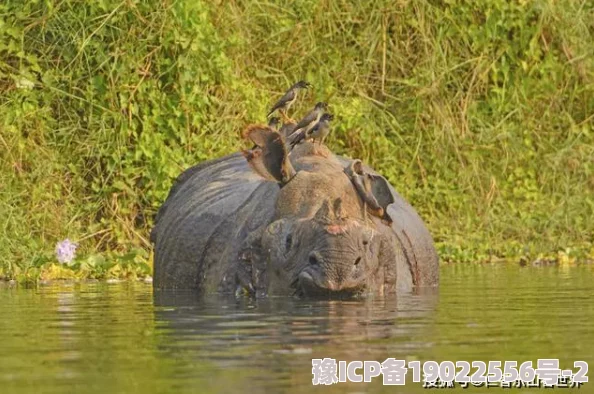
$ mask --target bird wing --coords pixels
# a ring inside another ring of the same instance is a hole
[[[309,130],[303,129],[307,124],[299,129],[297,126],[299,126],[299,124],[293,129],[299,131],[291,133],[288,138],[291,148],[292,148],[304,139],[312,137],[310,136],[321,127],[321,122],[319,121]],[[315,121],[314,117],[311,121]]]
[[[317,114],[315,110],[314,111],[310,111],[305,117],[301,119],[295,127],[294,131],[296,131],[303,128],[307,126],[317,119]]]
[[[312,135],[322,127],[321,121],[319,121],[306,133],[306,137],[310,137]]]
[[[295,99],[295,92],[292,88],[282,96],[274,105],[270,111],[267,116],[268,117],[275,111],[285,106],[287,102],[289,102]]]
[[[305,139],[306,135],[305,130],[301,130],[297,132],[290,135],[288,139],[291,141],[289,141],[291,148],[291,149],[301,141]]]

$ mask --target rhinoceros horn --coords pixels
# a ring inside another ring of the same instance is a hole
[[[342,221],[346,219],[347,215],[346,211],[343,206],[342,198],[337,198],[331,206],[329,200],[324,200],[321,206],[317,211],[314,217],[316,221],[326,224],[334,223]]]

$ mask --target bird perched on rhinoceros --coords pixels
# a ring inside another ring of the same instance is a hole
[[[291,129],[289,134],[286,135],[288,141],[291,143],[302,134],[306,134],[317,124],[324,112],[328,107],[327,103],[323,102],[318,102],[313,109],[309,112]]]
[[[291,135],[292,138],[290,142],[291,149],[300,142],[311,138],[314,142],[319,141],[321,145],[330,132],[330,127],[329,122],[334,118],[333,114],[325,113],[321,115],[321,116],[318,122],[312,127],[308,129],[304,129]]]
[[[315,143],[317,140],[320,144],[324,144],[325,139],[328,135],[330,131],[330,127],[329,122],[335,118],[332,114],[327,113],[322,115],[320,119],[309,132],[306,136],[307,138],[311,137]]]
[[[384,178],[360,162],[334,155],[325,145],[317,146],[307,141],[294,147],[289,156],[283,135],[271,127],[254,125],[247,128],[243,135],[255,144],[253,149],[198,164],[180,175],[158,213],[151,238],[155,245],[154,288],[198,289],[202,292],[238,293],[309,296],[338,297],[373,293],[382,294],[424,286],[437,286],[439,281],[438,259],[432,238],[418,214],[393,188]]]
[[[284,121],[290,120],[287,113],[290,108],[295,102],[297,98],[299,90],[304,89],[311,87],[311,84],[305,81],[301,80],[290,87],[286,92],[273,106],[267,115],[269,118],[275,111],[279,111]]]

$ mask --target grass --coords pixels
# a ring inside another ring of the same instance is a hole
[[[0,6],[0,218],[0,278],[28,281],[65,277],[142,277],[150,274],[151,248],[147,238],[155,212],[165,198],[174,178],[191,164],[238,150],[238,132],[248,123],[263,120],[268,106],[293,82],[304,77],[316,86],[296,107],[300,114],[320,100],[328,100],[336,117],[328,145],[338,153],[362,159],[381,171],[420,212],[435,238],[442,260],[456,262],[551,259],[563,262],[581,262],[594,258],[594,71],[594,5],[587,0],[517,1],[301,1],[281,7],[270,1],[215,2],[163,0],[159,2],[49,0]],[[78,259],[70,266],[59,266],[54,256],[55,243],[67,237],[79,241]]]

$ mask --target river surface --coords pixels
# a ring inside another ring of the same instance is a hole
[[[390,357],[411,361],[515,361],[522,362],[542,358],[559,358],[561,369],[573,369],[573,361],[584,360],[594,369],[594,267],[524,267],[505,265],[449,265],[441,267],[441,289],[389,298],[346,301],[314,301],[274,298],[252,301],[215,296],[199,298],[190,293],[153,293],[151,285],[142,283],[118,283],[55,284],[29,289],[0,286],[0,393],[197,393],[308,392],[355,393],[374,392],[399,393],[444,392],[567,392],[594,393],[594,380],[578,389],[537,390],[532,388],[505,390],[499,388],[439,389],[425,390],[408,375],[406,386],[383,386],[381,375],[368,383],[339,383],[332,386],[312,386],[312,358],[333,358],[337,360],[375,360],[381,362]]]

